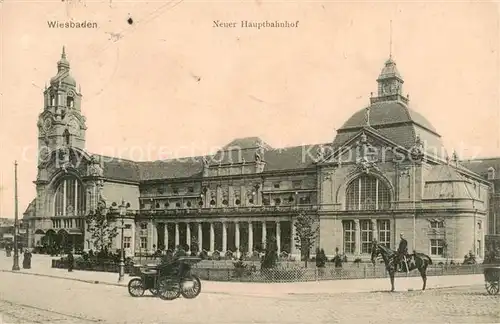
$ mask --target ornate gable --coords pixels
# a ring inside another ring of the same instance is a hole
[[[366,127],[361,130],[350,140],[343,145],[335,150],[331,155],[326,157],[321,163],[326,164],[349,164],[354,163],[358,165],[361,171],[365,171],[379,163],[401,161],[405,160],[410,155],[409,151],[386,138],[373,129]]]
[[[85,152],[81,150],[71,147],[63,146],[55,150],[44,150],[40,152],[41,163],[39,166],[38,181],[48,181],[53,178],[58,174],[62,172],[67,173],[71,171],[79,176],[86,176],[88,172],[89,163],[91,160],[90,156]]]

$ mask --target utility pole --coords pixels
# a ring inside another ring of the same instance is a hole
[[[17,171],[17,161],[15,161],[15,213],[14,234],[14,250],[13,265],[12,270],[14,271],[18,271],[20,270],[19,263],[18,240],[19,225],[18,222],[18,202]]]

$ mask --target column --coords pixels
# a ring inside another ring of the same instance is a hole
[[[152,222],[148,222],[147,227],[147,243],[146,250],[149,254],[150,253],[153,251],[153,241],[154,237],[153,230],[154,226]]]
[[[360,224],[359,219],[355,219],[354,221],[355,227],[355,255],[360,255],[361,250],[360,249],[361,242],[360,235]]]
[[[165,250],[168,250],[169,248],[168,244],[169,240],[168,233],[169,235],[168,230],[168,223],[164,223],[164,232]]]
[[[180,242],[179,244],[180,237],[179,232],[179,224],[177,223],[175,223],[175,247],[176,249],[178,245],[179,246]]]
[[[267,231],[266,225],[266,221],[262,222],[262,248],[264,249],[266,245]]]
[[[280,220],[276,221],[276,240],[278,256],[280,254],[281,250],[281,231]]]
[[[158,248],[158,240],[157,225],[158,224],[154,223],[152,225],[152,245],[155,245],[156,247],[156,251]],[[152,246],[153,253],[154,252],[156,252],[154,247]]]
[[[235,222],[235,243],[236,251],[236,256],[239,257],[240,255],[240,232],[239,223],[237,222]]]
[[[210,252],[213,253],[215,248],[214,249],[215,244],[214,229],[213,222],[210,222]]]
[[[222,252],[225,253],[227,249],[227,224],[224,222],[222,222]]]
[[[78,186],[78,182],[79,181],[75,180],[75,191],[73,207],[74,215],[77,216],[78,216]]]
[[[67,184],[67,180],[63,180],[63,208],[61,216],[62,215],[66,216],[66,207],[67,209],[66,203],[66,199],[67,195],[66,194]],[[60,215],[55,215],[58,216]]]
[[[186,245],[188,245],[190,251],[191,249],[191,232],[190,223],[188,222],[184,224],[186,224]]]
[[[202,250],[203,235],[202,228],[202,222],[198,222],[198,238],[197,236],[198,242],[198,249],[200,253]]]
[[[295,223],[292,219],[292,221],[290,221],[291,227],[290,252],[289,250],[290,254],[294,255],[297,253],[296,248],[295,242],[296,230]]]
[[[248,250],[250,254],[253,253],[253,222],[251,221],[249,221],[248,239]]]
[[[375,219],[371,219],[372,225],[372,234],[373,240],[379,241],[377,240],[379,240],[378,235],[377,220]]]

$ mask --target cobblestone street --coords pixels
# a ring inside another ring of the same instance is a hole
[[[482,286],[427,290],[424,294],[420,291],[391,293],[385,292],[338,294],[284,294],[280,296],[251,296],[235,293],[201,293],[199,297],[193,300],[179,299],[170,302],[150,297],[135,298],[130,297],[125,287],[121,287],[91,284],[67,280],[1,272],[0,277],[0,312],[4,323],[24,323],[28,322],[45,323],[90,323],[98,321],[102,323],[333,323],[440,323],[448,322],[459,323],[498,323],[500,318],[499,301],[498,296],[488,296]]]

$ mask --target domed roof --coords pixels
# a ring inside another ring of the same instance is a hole
[[[397,101],[387,101],[383,102],[377,102],[368,107],[370,108],[369,122],[371,127],[409,122],[415,123],[422,127],[431,131],[437,133],[436,129],[433,126],[426,118],[417,112],[411,109],[406,105]],[[343,125],[341,129],[361,127],[366,125],[365,119],[366,109],[365,108],[353,114]]]
[[[394,77],[398,77],[396,78],[402,79],[402,78],[396,66],[396,63],[391,59],[393,58],[389,58],[385,63],[385,65],[382,70],[379,77],[379,80]]]

